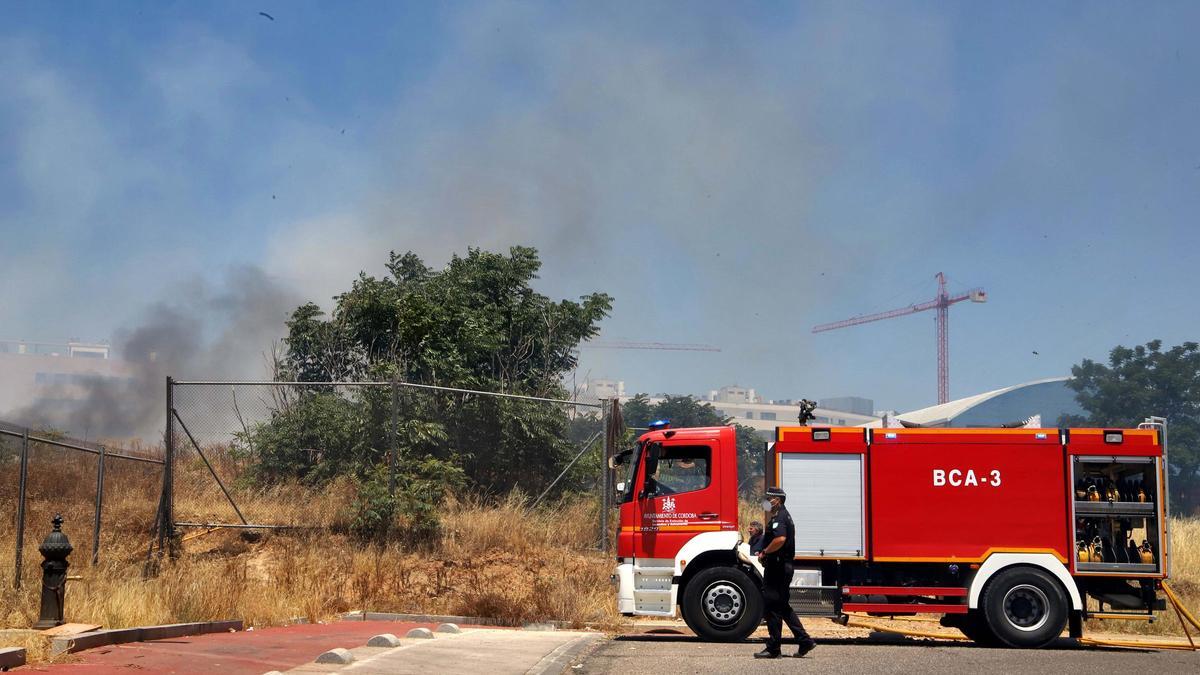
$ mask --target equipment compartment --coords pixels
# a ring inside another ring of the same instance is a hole
[[[1072,483],[1074,494],[1074,531],[1076,568],[1081,572],[1127,572],[1153,574],[1160,570],[1160,540],[1158,460],[1152,457],[1074,456],[1072,464]]]

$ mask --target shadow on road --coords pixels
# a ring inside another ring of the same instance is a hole
[[[928,638],[910,638],[894,634],[882,633],[874,633],[866,637],[851,637],[839,638],[819,637],[814,639],[820,645],[863,645],[885,647],[931,648],[954,648],[987,651],[1023,651],[1010,648],[982,646],[969,641],[955,640],[943,640]],[[702,644],[707,643],[694,635],[679,633],[638,633],[613,636],[613,640],[620,642],[669,643],[687,643]],[[1130,652],[1151,652],[1156,650],[1081,644],[1073,638],[1060,638],[1041,650],[1058,651],[1103,652],[1111,651]],[[750,638],[742,644],[753,644],[765,642],[765,638]]]

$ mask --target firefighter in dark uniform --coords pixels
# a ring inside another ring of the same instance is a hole
[[[758,555],[764,569],[763,592],[764,608],[769,637],[763,650],[755,654],[755,658],[777,658],[781,656],[782,624],[786,623],[795,637],[799,647],[795,657],[802,657],[815,647],[815,643],[807,633],[790,604],[790,585],[794,572],[795,540],[795,526],[785,506],[786,494],[781,488],[771,487],[766,490],[764,508],[769,501],[770,517],[762,538],[766,545]]]

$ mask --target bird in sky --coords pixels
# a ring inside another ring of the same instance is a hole
[[[265,12],[260,11],[258,14],[272,21],[275,21],[275,18],[271,15]]]

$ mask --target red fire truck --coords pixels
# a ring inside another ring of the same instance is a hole
[[[783,487],[796,529],[796,568],[791,597],[798,614],[844,619],[848,611],[889,616],[932,612],[977,642],[1022,647],[1043,647],[1066,629],[1080,637],[1085,618],[1148,618],[1166,606],[1158,591],[1170,571],[1165,419],[1150,418],[1136,429],[1017,429],[780,427],[766,451],[766,485]],[[626,481],[617,485],[621,500],[617,566],[618,610],[626,615],[674,616],[677,608],[697,635],[715,641],[741,641],[757,628],[762,617],[761,568],[740,536],[735,434],[731,427],[673,429],[653,428],[613,461],[627,468]]]

